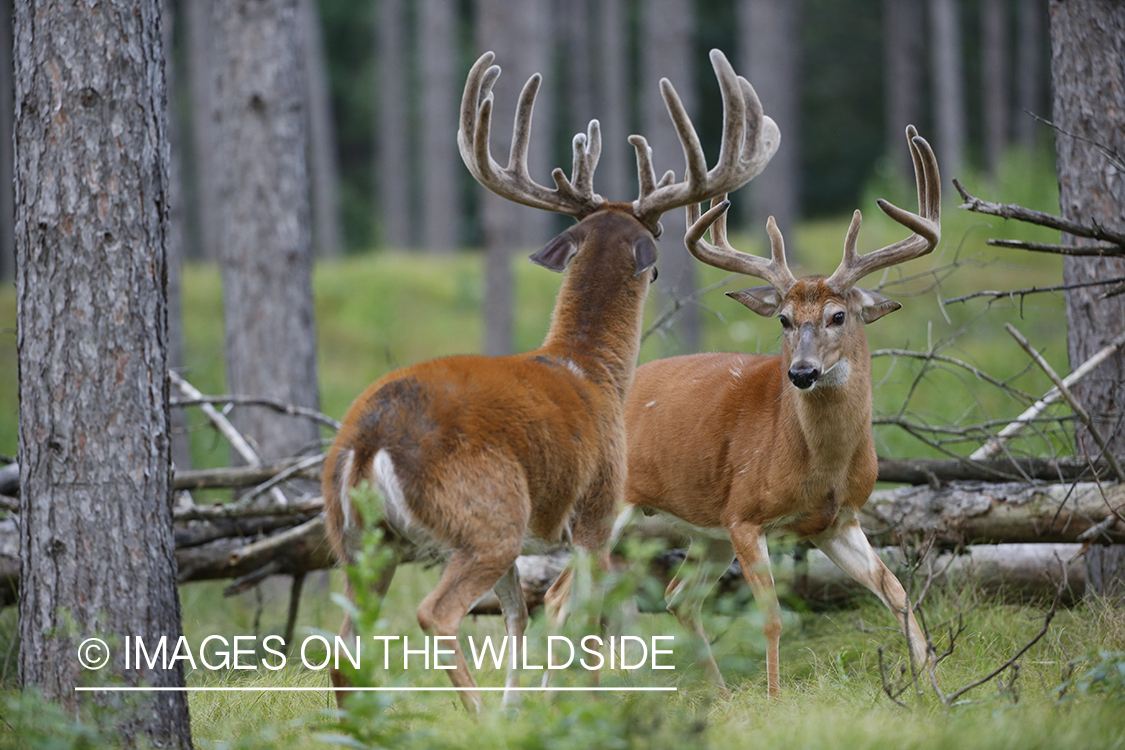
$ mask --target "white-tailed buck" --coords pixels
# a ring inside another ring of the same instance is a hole
[[[417,609],[418,622],[428,635],[454,637],[452,680],[468,710],[480,710],[480,694],[456,637],[462,620],[473,604],[492,588],[500,599],[510,646],[519,649],[528,614],[514,563],[522,551],[541,550],[570,540],[605,557],[612,516],[624,496],[625,458],[624,400],[632,382],[641,332],[643,304],[657,258],[655,241],[662,212],[721,195],[746,183],[763,168],[780,141],[775,123],[764,115],[754,91],[717,50],[710,55],[720,84],[726,115],[719,163],[709,171],[698,139],[670,82],[660,83],[688,160],[685,181],[655,178],[646,140],[633,135],[640,176],[640,196],[632,203],[610,203],[593,191],[592,180],[601,147],[597,120],[573,140],[574,161],[571,179],[555,168],[553,189],[531,181],[526,163],[532,112],[540,76],[531,76],[519,98],[509,165],[502,169],[489,153],[493,84],[500,72],[487,52],[471,67],[463,97],[458,142],[464,162],[480,184],[511,201],[572,216],[579,221],[530,258],[556,272],[566,271],[545,343],[532,353],[501,357],[461,356],[434,360],[392,372],[371,385],[351,406],[325,465],[323,486],[329,535],[338,558],[352,560],[364,524],[348,495],[361,481],[369,480],[385,498],[383,524],[401,562],[419,558],[446,562],[439,583]],[[508,670],[504,705],[518,702],[518,672]],[[348,683],[338,671],[331,676],[340,700]],[[384,594],[394,568],[385,571],[377,593]],[[346,619],[341,635],[349,639],[352,624]]]
[[[927,658],[927,645],[908,605],[905,590],[872,549],[858,523],[857,512],[866,502],[877,478],[877,462],[871,428],[872,394],[869,351],[864,326],[901,307],[898,303],[854,285],[865,275],[931,252],[940,239],[940,187],[938,169],[931,147],[909,126],[907,135],[916,173],[919,213],[913,214],[880,200],[882,211],[914,232],[909,238],[860,257],[855,250],[861,215],[856,210],[844,243],[843,261],[833,275],[795,279],[787,266],[782,238],[771,216],[767,224],[772,258],[768,260],[734,250],[726,241],[726,201],[718,202],[700,219],[698,205],[689,207],[686,245],[695,257],[711,266],[765,280],[770,284],[728,294],[756,313],[780,318],[783,342],[780,356],[712,352],[653,361],[639,368],[626,407],[628,450],[627,506],[616,526],[620,530],[636,510],[661,514],[692,538],[695,552],[666,590],[667,606],[700,641],[701,661],[709,678],[726,689],[702,627],[701,606],[707,593],[735,556],[763,612],[769,695],[779,691],[778,646],[782,627],[765,539],[769,531],[789,532],[812,542],[841,568],[880,597],[898,619],[908,639],[912,658],[921,667]],[[709,227],[714,245],[701,241]]]

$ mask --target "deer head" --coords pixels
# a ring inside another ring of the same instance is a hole
[[[862,213],[856,209],[844,243],[843,261],[830,277],[814,276],[796,280],[787,265],[783,239],[772,216],[766,223],[771,245],[771,256],[769,260],[735,250],[727,241],[726,214],[730,202],[723,197],[713,200],[711,209],[700,217],[698,204],[688,205],[689,230],[684,243],[697,259],[724,270],[763,279],[770,284],[727,294],[763,317],[779,316],[783,331],[783,357],[791,383],[801,391],[811,390],[817,385],[836,385],[846,381],[850,365],[847,354],[861,348],[866,356],[866,338],[862,327],[901,307],[899,303],[872,291],[855,286],[866,275],[930,253],[940,240],[940,179],[936,159],[930,146],[911,125],[905,130],[915,167],[919,213],[910,213],[880,198],[878,205],[885,214],[913,231],[908,238],[860,257],[856,248]],[[712,243],[701,240],[706,230],[711,230]]]

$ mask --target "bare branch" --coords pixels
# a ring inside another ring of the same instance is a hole
[[[1073,395],[1065,383],[1019,331],[1010,324],[1006,323],[1005,328],[1016,340],[1020,345],[1044,371],[1070,405],[1073,411],[1086,426],[1094,440],[1102,451],[1103,455],[1120,482],[1125,483],[1125,473],[1116,457],[1108,448],[1106,441],[1094,424],[1089,414]]]
[[[959,297],[943,300],[943,304],[949,304],[962,302],[981,297],[990,297],[995,300],[1004,298],[1021,297],[1032,294],[1064,291],[1095,286],[1118,284],[1125,282],[1125,276],[1111,279],[1090,281],[1044,287],[1032,287],[1023,289],[1002,291],[992,290],[983,290]],[[1105,293],[1109,294],[1116,290],[1111,290]]]
[[[183,408],[208,404],[250,405],[267,407],[285,415],[305,418],[327,427],[338,432],[341,427],[340,422],[316,410],[283,402],[279,400],[260,397],[240,396],[233,395],[201,396],[196,398],[170,399],[169,403],[171,407]]]
[[[1111,244],[1089,245],[1067,245],[1003,239],[988,239],[985,243],[991,246],[1026,250],[1030,251],[1073,256],[1096,257],[1125,257],[1125,245]]]
[[[959,208],[965,210],[1021,221],[1059,230],[1074,235],[1113,243],[1125,247],[1125,236],[1108,230],[1100,226],[1086,226],[1049,214],[1037,211],[1013,204],[1002,204],[984,201],[970,194],[956,178],[952,182],[965,201]]]

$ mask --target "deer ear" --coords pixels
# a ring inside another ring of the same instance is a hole
[[[528,257],[531,262],[556,272],[561,273],[565,271],[569,262],[578,251],[578,241],[568,229],[553,239],[544,248]]]
[[[861,306],[860,314],[864,324],[870,324],[887,314],[902,308],[901,304],[875,292],[855,287],[860,296]]]
[[[654,266],[657,260],[657,249],[653,238],[647,234],[642,234],[633,242],[633,252],[635,263],[635,269],[634,278],[640,275]]]
[[[731,297],[756,313],[765,317],[771,317],[776,313],[782,302],[782,297],[773,286],[760,286],[732,292],[727,292],[727,296]]]

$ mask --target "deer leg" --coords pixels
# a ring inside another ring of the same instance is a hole
[[[521,662],[523,637],[528,620],[528,612],[524,596],[520,584],[517,566],[513,563],[493,587],[499,601],[504,618],[506,634],[512,653],[509,662],[502,702],[503,707],[518,707],[520,702],[518,666]]]
[[[736,522],[728,528],[734,549],[745,577],[763,614],[763,632],[767,641],[766,665],[767,669],[768,695],[772,698],[778,697],[780,688],[779,665],[779,646],[782,624],[779,605],[774,585],[765,535],[761,526],[744,522]]]
[[[338,708],[343,708],[345,701],[350,691],[346,689],[352,686],[342,671],[332,666],[329,670],[330,681],[335,691],[335,695]],[[397,567],[397,562],[388,562],[381,571],[378,579],[374,585],[373,590],[381,603],[385,597]],[[353,627],[350,614],[345,614],[344,620],[340,633],[340,637],[345,643],[353,637]],[[345,593],[349,601],[355,602],[353,586],[349,578],[345,584]]]
[[[728,691],[714,658],[702,619],[702,606],[707,596],[718,580],[729,567],[735,555],[730,540],[705,539],[701,538],[694,541],[678,572],[669,585],[665,594],[668,611],[675,615],[683,628],[697,638],[697,658],[708,680],[719,687],[725,696]],[[691,552],[702,547],[702,559],[693,559]]]
[[[906,636],[914,664],[920,668],[930,662],[926,640],[908,604],[905,588],[877,555],[862,530],[857,519],[854,519],[812,540],[835,564],[874,593],[892,611]]]
[[[519,551],[518,542],[522,536],[516,537],[517,545],[509,554],[502,554],[505,550],[491,549],[487,552],[467,547],[458,548],[453,554],[442,575],[436,588],[423,601],[417,611],[418,623],[428,635],[443,637],[441,647],[450,646],[454,653],[454,667],[447,671],[467,710],[474,713],[479,712],[482,706],[480,695],[457,636],[461,622],[474,603],[498,582],[508,568],[514,564]]]

